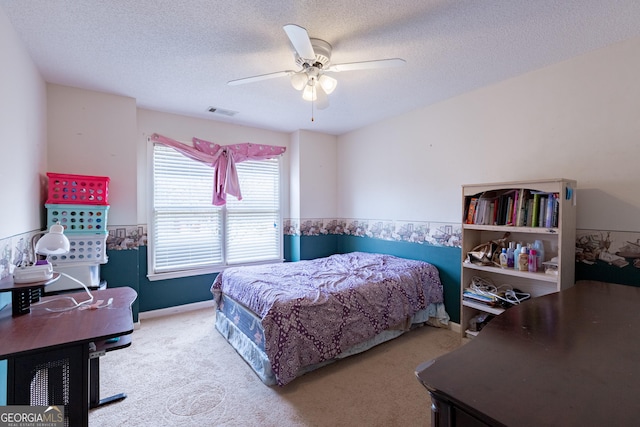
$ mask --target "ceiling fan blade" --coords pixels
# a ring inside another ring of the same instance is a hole
[[[306,29],[294,24],[288,24],[283,27],[293,47],[300,58],[310,61],[315,61],[315,53]]]
[[[368,61],[348,63],[336,64],[329,67],[326,71],[335,72],[339,72],[357,70],[369,69],[386,68],[403,66],[406,62],[405,60],[398,58],[393,58],[389,59],[385,59]]]
[[[283,71],[253,76],[229,81],[226,83],[231,86],[255,82],[279,77],[288,76],[296,72],[289,70]]]

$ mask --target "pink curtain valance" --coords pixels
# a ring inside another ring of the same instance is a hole
[[[247,143],[233,144],[224,146],[196,138],[192,138],[194,145],[193,147],[158,134],[153,134],[150,139],[154,142],[170,147],[192,159],[208,165],[214,168],[214,178],[213,205],[220,206],[226,203],[227,194],[235,196],[238,200],[242,199],[235,163],[248,160],[265,160],[277,157],[286,151],[286,147]]]

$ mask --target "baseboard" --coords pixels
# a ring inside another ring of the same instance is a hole
[[[147,311],[139,313],[139,321],[149,319],[187,312],[209,307],[214,308],[214,303],[213,299],[204,301],[188,304],[160,309]]]
[[[461,333],[461,326],[459,323],[451,322],[450,320],[449,325],[450,330],[455,331],[453,332]]]

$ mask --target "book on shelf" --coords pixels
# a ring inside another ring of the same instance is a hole
[[[514,198],[513,194],[508,196],[507,206],[506,210],[504,214],[504,220],[502,225],[513,225],[513,223],[511,219],[510,213],[513,209]]]
[[[541,195],[540,200],[539,212],[538,221],[538,227],[544,227],[545,225],[546,210],[547,200],[547,196],[545,195]]]
[[[531,221],[530,223],[532,227],[538,227],[539,223],[540,205],[541,194],[539,193],[535,193],[533,194],[532,205],[532,210]]]
[[[470,217],[471,207],[474,204],[473,199],[476,199],[473,215],[472,224],[487,225],[495,225],[498,212],[498,194],[494,191],[487,191],[477,197],[473,196],[469,202],[469,211],[467,215],[467,221]]]
[[[468,200],[468,202],[466,220],[465,220],[467,224],[472,224],[474,223],[474,219],[477,201],[478,199],[475,197],[473,197]]]
[[[509,225],[517,225],[517,214],[519,206],[519,191],[515,191],[514,194],[514,198],[512,207],[512,211],[510,213],[511,217],[509,223]]]
[[[558,193],[545,193],[524,188],[500,191],[490,191],[480,194],[466,197],[465,204],[465,223],[483,225],[500,225],[524,227],[546,227],[550,228],[558,226],[559,204]]]
[[[526,214],[525,225],[531,227],[535,226],[534,225],[533,220],[533,208],[534,200],[535,199],[531,198],[527,200],[527,205]]]
[[[558,197],[558,193],[550,193],[547,198],[547,201],[545,213],[545,227],[549,228],[558,226],[559,202]]]
[[[515,225],[521,227],[526,225],[527,211],[529,196],[530,191],[526,189],[519,190],[518,203],[518,208],[516,214],[516,220]]]
[[[486,294],[482,294],[475,292],[470,288],[466,288],[463,292],[463,300],[472,301],[476,303],[480,303],[489,306],[494,307],[498,305],[498,299],[494,296]]]

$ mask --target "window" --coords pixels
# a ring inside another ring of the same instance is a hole
[[[243,199],[239,201],[230,195],[225,206],[212,206],[214,169],[183,155],[171,148],[158,144],[153,145],[153,186],[149,273],[150,278],[156,274],[156,279],[219,271],[223,266],[282,260],[280,220],[280,159],[241,162],[236,164]]]

